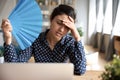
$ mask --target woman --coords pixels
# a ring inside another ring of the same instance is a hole
[[[80,36],[75,26],[75,23],[76,15],[73,8],[67,5],[62,5],[62,4],[60,5],[54,9],[50,17],[50,29],[49,29],[44,32],[40,33],[39,37],[34,41],[32,45],[24,50],[22,50],[18,53],[20,54],[16,54],[16,51],[13,45],[12,44],[12,37],[11,33],[12,31],[12,27],[8,19],[4,20],[3,20],[1,28],[2,28],[5,37],[5,41],[4,45],[5,51],[4,55],[6,63],[7,62],[26,62],[32,57],[30,56],[34,56],[35,62],[49,62],[58,63],[65,62],[69,57],[70,62],[74,64],[74,74],[79,75],[83,74],[86,70],[86,62],[84,48],[82,45],[80,38]],[[72,35],[73,36],[71,36],[67,34],[70,30]]]

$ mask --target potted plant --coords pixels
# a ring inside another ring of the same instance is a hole
[[[82,37],[83,35],[82,27],[77,28],[78,31],[80,36]]]
[[[100,78],[101,76],[102,80],[120,80],[120,56],[118,55],[114,55],[113,60],[105,66],[105,71],[101,74]]]
[[[83,34],[82,27],[77,28],[78,31],[80,36],[83,37]],[[69,32],[69,35],[71,35],[71,32]]]
[[[4,51],[3,47],[0,46],[0,63],[3,63],[4,62],[4,58],[3,55]]]

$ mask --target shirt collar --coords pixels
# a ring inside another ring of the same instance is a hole
[[[39,38],[40,38],[41,41],[47,43],[47,41],[46,36],[49,30],[48,28],[46,31],[41,33]]]
[[[45,42],[46,44],[47,42],[46,36],[49,30],[48,28],[45,32],[42,32],[41,36],[41,40]],[[63,37],[58,43],[64,44],[65,40],[65,38],[68,36],[66,35],[64,36]]]

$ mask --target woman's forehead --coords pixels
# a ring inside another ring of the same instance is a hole
[[[62,14],[63,15],[59,15],[54,18],[57,20],[69,20],[68,15]]]

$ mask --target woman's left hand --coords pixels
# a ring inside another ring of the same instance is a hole
[[[63,20],[63,24],[70,29],[72,34],[76,41],[80,41],[80,36],[76,27],[75,26],[75,22],[69,15],[68,18],[70,20],[67,21]]]

